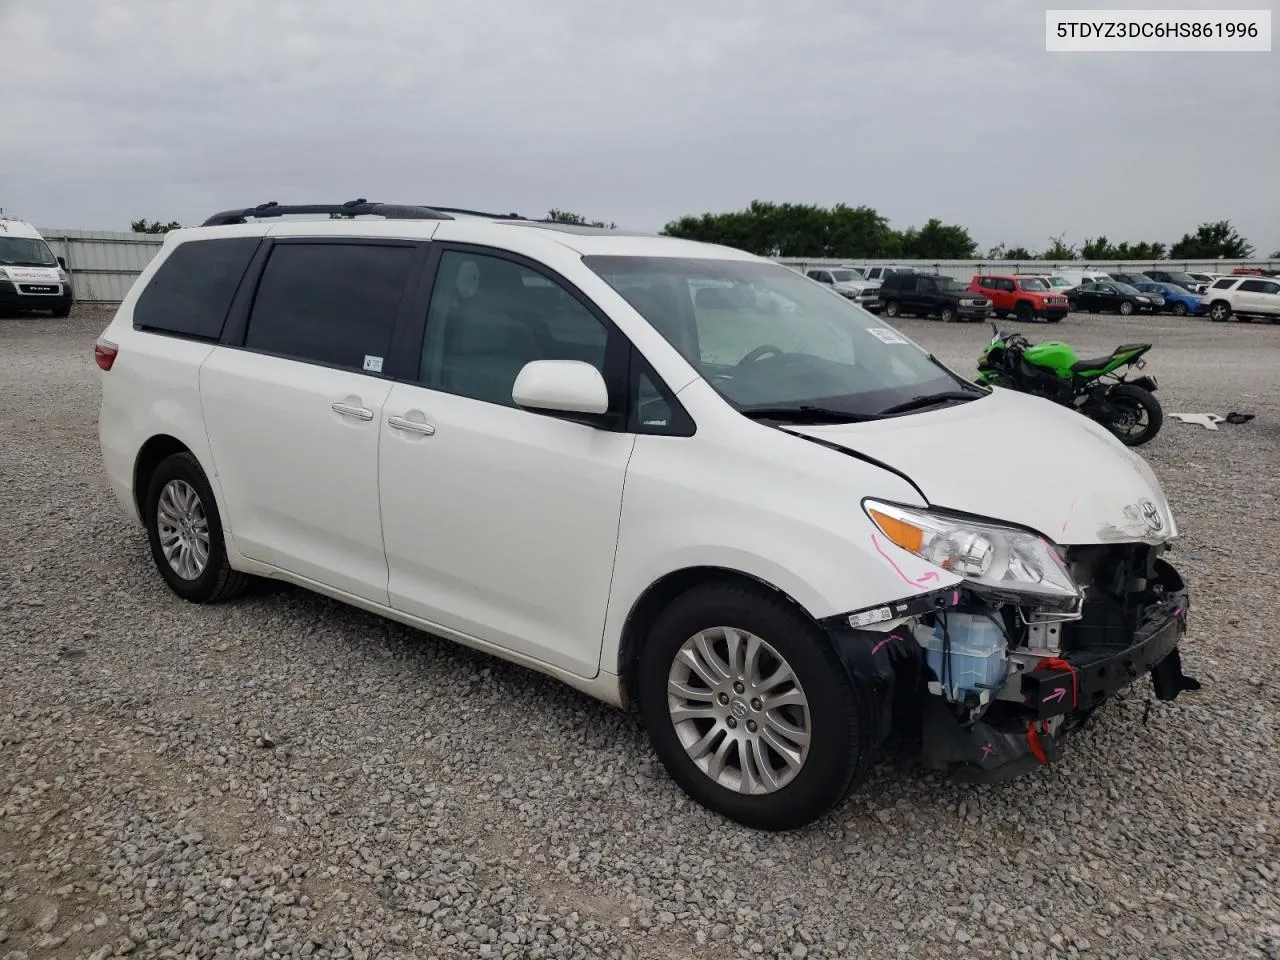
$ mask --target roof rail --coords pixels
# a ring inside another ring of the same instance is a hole
[[[502,214],[476,210],[443,206],[431,204],[430,208],[442,212],[476,216],[494,219],[513,220],[527,220],[531,219],[514,212]]]
[[[373,203],[363,198],[340,204],[282,205],[273,201],[253,207],[220,212],[207,219],[201,226],[218,226],[245,223],[249,218],[260,219],[297,214],[341,214],[347,217],[370,215],[399,220],[450,220],[454,218],[447,213],[438,209],[425,206]]]

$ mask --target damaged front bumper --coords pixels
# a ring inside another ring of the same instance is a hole
[[[1054,628],[1054,649],[1039,649],[1040,643],[1010,648],[1007,675],[996,697],[976,710],[959,709],[939,694],[916,634],[922,620],[961,611],[988,608],[987,599],[966,589],[947,589],[828,620],[823,624],[861,694],[869,699],[870,736],[879,741],[906,722],[919,728],[923,763],[929,768],[948,770],[963,780],[988,782],[1009,779],[1057,759],[1063,740],[1103,703],[1147,673],[1157,700],[1172,701],[1183,691],[1200,689],[1200,684],[1183,673],[1179,645],[1187,630],[1189,599],[1184,583],[1170,565],[1157,559],[1159,602],[1145,605],[1136,625],[1116,621],[1114,611],[1085,608],[1087,615]]]

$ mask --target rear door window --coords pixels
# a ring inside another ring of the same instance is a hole
[[[418,249],[413,245],[353,243],[278,242],[271,252],[264,269],[248,321],[245,348],[287,358],[380,375],[390,350],[393,328]]]
[[[186,338],[214,340],[220,339],[228,311],[242,277],[261,241],[260,237],[235,237],[205,240],[191,240],[178,245],[161,264],[138,298],[133,311],[133,323],[136,328],[162,332]]]

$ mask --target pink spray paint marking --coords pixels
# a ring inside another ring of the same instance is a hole
[[[881,650],[888,642],[892,638],[886,637],[874,645],[870,654],[873,656]]]
[[[995,754],[996,750],[994,743],[988,742],[981,747],[981,759],[984,760]]]
[[[1070,518],[1076,506],[1078,499],[1078,495],[1073,499],[1069,508],[1067,518],[1064,522],[1061,529],[1061,533],[1065,534],[1067,529]]]
[[[1046,703],[1058,701],[1062,700],[1065,696],[1066,692],[1065,686],[1061,688],[1055,688],[1052,693],[1042,698],[1042,702]]]
[[[914,587],[920,587],[931,580],[935,581],[941,579],[935,571],[927,571],[918,579],[911,579],[892,558],[884,551],[876,535],[872,533],[871,538],[876,550],[890,565],[905,583]]]

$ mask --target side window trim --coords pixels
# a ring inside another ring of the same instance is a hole
[[[604,363],[604,377],[609,394],[609,412],[592,423],[598,428],[625,433],[628,419],[630,341],[605,312],[573,283],[553,268],[536,260],[499,247],[456,241],[431,241],[430,250],[418,279],[404,299],[402,317],[409,314],[403,337],[393,337],[393,344],[406,359],[406,366],[394,379],[425,389],[434,389],[421,382],[421,363],[427,332],[428,314],[443,255],[450,252],[467,253],[503,260],[545,276],[580,304],[605,328],[607,335]],[[581,420],[572,416],[524,411],[533,415],[557,416],[563,419]]]
[[[416,359],[406,357],[397,350],[403,327],[413,318],[410,313],[413,295],[432,245],[431,241],[357,236],[312,236],[264,238],[244,274],[231,306],[220,344],[227,347],[290,361],[383,379],[404,380],[403,370],[410,360],[416,365]],[[276,246],[295,245],[335,245],[411,247],[416,251],[400,300],[392,330],[388,356],[381,372],[355,370],[351,367],[312,359],[282,355],[245,346],[249,319],[271,253]]]
[[[667,384],[656,372],[636,347],[631,346],[628,358],[628,378],[626,431],[638,435],[646,435],[676,437],[692,437],[696,432],[696,423]],[[671,422],[665,427],[646,425],[639,419],[639,389],[642,378],[648,380],[666,403],[671,413]]]

